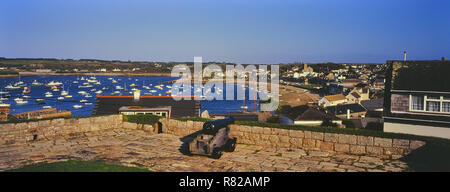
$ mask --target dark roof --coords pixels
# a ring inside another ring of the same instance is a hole
[[[350,113],[356,113],[363,112],[367,111],[364,107],[359,104],[355,103],[357,104],[349,104],[343,105],[331,106],[326,108],[329,114],[338,115],[348,114],[347,113],[347,109],[350,109]]]
[[[361,101],[361,105],[365,108],[370,111],[371,110],[381,109],[383,108],[384,98],[380,98],[376,99],[368,100]]]
[[[351,95],[352,95],[356,98],[360,98],[361,96],[356,92],[352,92]]]
[[[282,113],[287,117],[291,119],[296,121],[307,120],[323,120],[327,118],[332,119],[337,119],[337,118],[331,115],[321,111],[319,109],[305,105],[300,105],[302,106],[298,106],[283,110]]]
[[[387,73],[386,81],[388,84],[390,79],[392,83],[391,88],[397,90],[431,91],[446,92],[450,92],[450,86],[447,85],[450,80],[450,76],[446,72],[450,71],[450,61],[429,60],[427,61],[387,61],[388,69],[392,69],[392,72]]]
[[[171,106],[171,117],[199,116],[200,102],[191,98],[191,100],[185,100],[183,99],[179,101],[174,100],[171,96],[141,96],[139,100],[135,102],[132,96],[97,96],[96,104],[93,111],[93,115],[108,114],[119,114],[119,108],[125,106],[140,106],[153,108],[160,107],[164,107]]]

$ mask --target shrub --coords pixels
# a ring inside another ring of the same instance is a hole
[[[322,123],[321,126],[328,127],[337,127],[337,124],[332,122],[332,120],[328,118],[325,118]]]
[[[161,117],[162,116],[158,116],[150,114],[138,114],[136,115],[124,115],[124,121],[141,124],[148,124],[152,125],[158,122]]]
[[[343,126],[344,124],[346,128],[355,128],[356,127],[354,123],[350,120],[343,120],[342,122]]]
[[[205,122],[213,120],[214,119],[209,118],[205,118],[193,116],[194,117],[188,117],[174,118],[174,119],[182,121],[196,121]]]

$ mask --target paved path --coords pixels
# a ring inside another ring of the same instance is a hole
[[[51,162],[71,160],[100,160],[116,164],[121,164],[127,166],[138,166],[147,168],[153,171],[295,171],[299,172],[334,171],[403,171],[408,169],[406,163],[396,160],[384,160],[372,157],[339,154],[317,151],[306,151],[299,149],[273,149],[250,145],[238,144],[236,150],[231,153],[226,153],[218,160],[200,156],[187,156],[179,151],[183,143],[179,137],[167,134],[152,135],[143,131],[133,130],[116,129],[76,134],[71,134],[65,137],[58,137],[36,141],[22,146],[0,146],[0,170],[12,169],[39,162]]]

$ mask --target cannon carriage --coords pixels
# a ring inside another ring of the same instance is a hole
[[[230,130],[229,125],[235,122],[232,117],[226,117],[228,118],[209,121],[204,123],[200,134],[196,136],[196,137],[193,141],[189,143],[189,153],[192,154],[209,156],[213,158],[221,158],[223,151],[228,152],[233,152],[236,146],[236,138],[230,138]]]

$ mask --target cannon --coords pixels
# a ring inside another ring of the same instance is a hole
[[[192,154],[209,156],[217,159],[221,157],[223,151],[228,152],[234,152],[236,145],[236,138],[230,138],[230,131],[229,124],[235,123],[233,117],[227,117],[227,118],[210,121],[204,123],[203,128],[200,133],[193,141],[189,143],[189,153]]]

